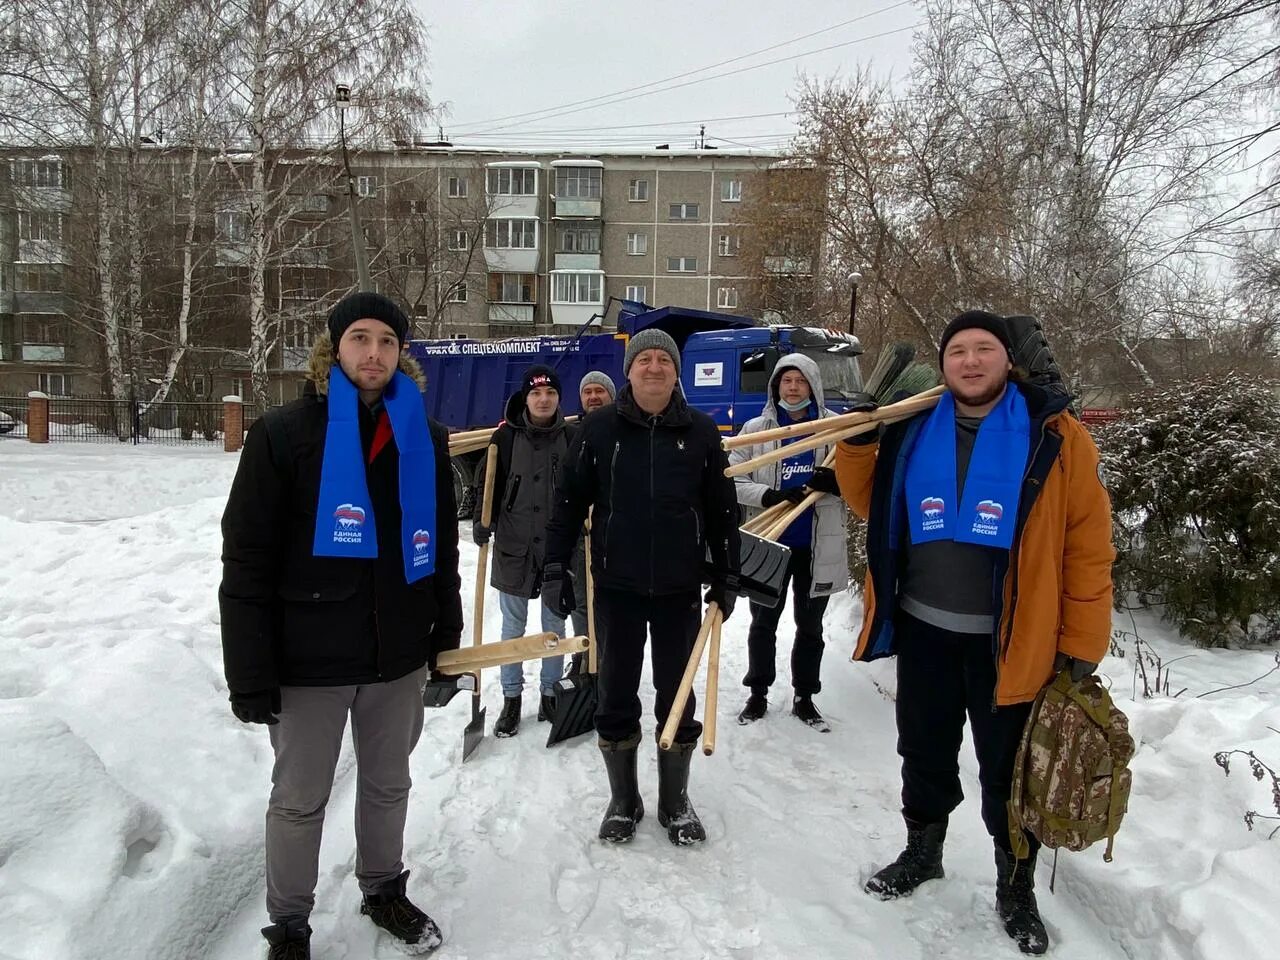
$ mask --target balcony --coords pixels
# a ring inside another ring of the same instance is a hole
[[[28,362],[48,362],[61,363],[66,361],[66,346],[61,344],[44,344],[22,343],[21,348],[21,360]]]
[[[68,249],[63,241],[51,240],[20,239],[18,243],[18,252],[17,261],[27,263],[69,263]]]
[[[488,323],[493,324],[532,325],[534,321],[535,304],[529,303],[489,303],[488,308]]]
[[[486,164],[486,197],[491,217],[509,217],[536,218],[538,214],[538,182],[541,165],[535,161],[500,161]]]
[[[597,271],[601,269],[601,256],[599,252],[590,253],[578,252],[557,252],[554,256],[554,269],[558,271],[563,270],[573,271],[582,270]]]
[[[484,254],[487,268],[490,273],[538,273],[540,246],[540,224],[535,217],[491,217],[486,225],[484,245]]]
[[[766,256],[764,260],[764,268],[767,273],[778,275],[808,275],[812,274],[811,259],[807,257],[787,256]]]
[[[551,274],[551,311],[553,324],[579,327],[587,323],[593,316],[604,313],[604,272],[599,270],[571,271],[554,270]],[[598,315],[592,325],[597,325],[601,322]]]
[[[588,160],[560,160],[551,163],[553,177],[552,198],[554,205],[554,216],[558,218],[599,218],[602,214],[602,186],[603,162]]]
[[[515,248],[498,248],[486,246],[484,250],[486,266],[490,272],[503,273],[538,273],[539,250],[535,249]]]

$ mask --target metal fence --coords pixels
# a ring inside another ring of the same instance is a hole
[[[49,403],[49,442],[139,443],[170,445],[196,445],[223,441],[224,403],[217,401],[195,402],[166,402],[148,405],[136,400],[115,400],[103,398],[50,398]],[[14,421],[13,428],[1,436],[26,438],[27,397],[0,397],[0,410]],[[8,423],[4,417],[0,417],[0,430]]]
[[[20,439],[25,440],[27,436],[27,398],[23,396],[0,396],[0,440],[9,439]]]

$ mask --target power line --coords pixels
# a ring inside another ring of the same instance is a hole
[[[550,134],[557,134],[611,130],[625,130],[673,126],[683,124],[695,124],[781,117],[794,115],[794,111],[782,111],[772,113],[718,117],[704,117],[648,123],[641,123],[591,126],[574,128],[530,128],[527,133]],[[497,134],[472,133],[463,135],[474,137],[497,136]]]
[[[485,127],[508,120],[522,118],[533,119],[536,114],[549,113],[571,107],[592,103],[688,77],[757,56],[870,18],[904,6],[912,5],[915,0],[900,0],[895,3],[868,12],[850,19],[761,49],[668,77],[589,98],[552,107],[463,124],[458,126]]]

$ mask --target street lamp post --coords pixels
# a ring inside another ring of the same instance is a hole
[[[855,328],[858,284],[862,276],[861,272],[854,271],[849,274],[848,279],[850,286],[850,298],[848,322],[848,332],[853,335]]]
[[[350,105],[350,87],[345,84],[337,84],[335,88],[335,101],[339,115],[341,151],[348,190],[348,209],[357,271],[358,289],[362,291],[372,291],[370,276],[368,258],[358,212],[358,197],[350,164],[347,143],[345,137],[345,111]]]

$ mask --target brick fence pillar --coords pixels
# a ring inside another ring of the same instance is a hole
[[[244,427],[244,421],[243,404],[239,396],[223,396],[223,402],[224,448],[225,452],[233,453],[239,451],[243,447]]]
[[[30,443],[49,443],[49,398],[46,394],[39,391],[30,391],[28,395],[27,411],[28,439]]]

